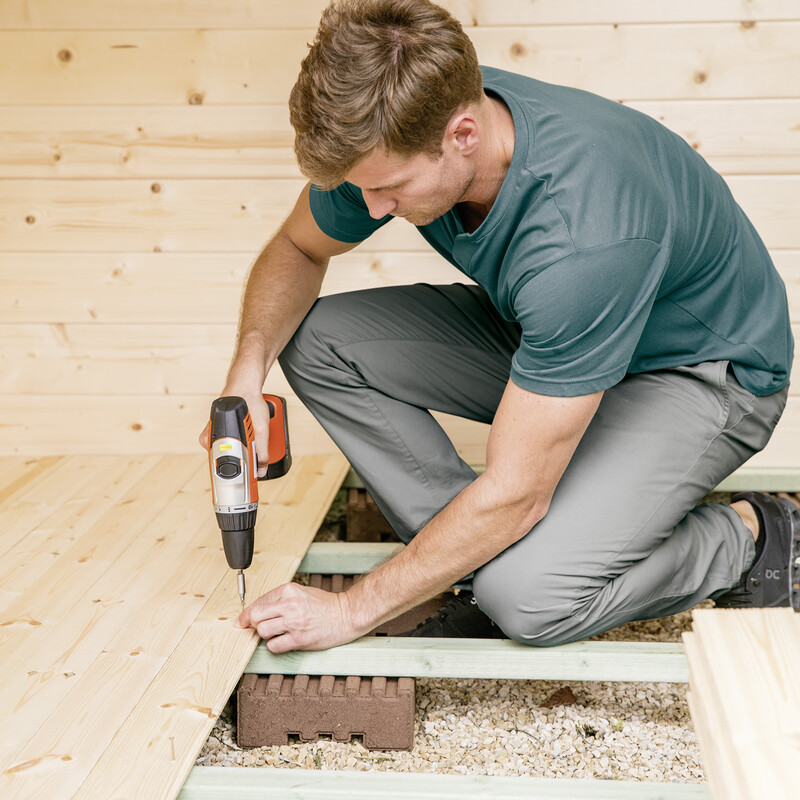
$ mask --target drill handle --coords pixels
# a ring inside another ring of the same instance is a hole
[[[285,398],[275,395],[263,394],[263,398],[269,408],[270,417],[269,424],[268,464],[266,475],[258,480],[265,480],[284,476],[289,470],[292,462],[289,441],[288,421],[286,403]]]

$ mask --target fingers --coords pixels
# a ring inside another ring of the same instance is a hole
[[[254,434],[255,446],[258,462],[257,476],[261,478],[266,475],[269,461],[268,454],[269,432],[269,408],[266,402],[260,397],[247,405],[249,406]]]
[[[209,421],[203,430],[198,438],[199,443],[204,449],[209,450],[210,446],[210,427],[211,423]]]

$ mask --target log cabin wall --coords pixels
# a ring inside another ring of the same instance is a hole
[[[234,341],[243,280],[254,258],[289,210],[303,182],[293,160],[286,100],[326,0],[0,0],[0,454],[194,452],[211,401],[223,384]],[[800,7],[795,0],[535,0],[451,0],[443,3],[462,20],[484,63],[589,90],[642,110],[681,134],[720,171],[762,235],[788,285],[794,323],[800,322]],[[331,266],[323,292],[417,281],[464,280],[428,248],[413,228],[399,219]],[[775,438],[753,464],[774,467],[800,466],[800,388],[795,389]],[[290,394],[290,415],[295,453],[324,452],[333,445]],[[466,460],[483,463],[486,427],[444,419]],[[270,392],[289,391],[277,370],[267,382]]]

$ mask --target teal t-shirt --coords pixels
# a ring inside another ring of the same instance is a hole
[[[510,379],[523,389],[550,396],[575,396],[610,388],[627,374],[694,364],[710,360],[730,360],[739,383],[757,395],[771,394],[788,383],[793,347],[785,288],[762,242],[721,177],[684,140],[647,115],[581,90],[548,84],[494,68],[483,68],[485,90],[502,98],[512,113],[515,130],[514,156],[495,202],[481,226],[467,234],[455,208],[418,231],[440,254],[485,289],[502,316],[521,325],[521,341],[512,361]],[[344,243],[361,241],[392,218],[371,219],[358,187],[346,183],[329,192],[313,187],[309,198],[313,215],[322,232]]]

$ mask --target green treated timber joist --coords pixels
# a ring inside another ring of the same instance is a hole
[[[262,643],[258,647],[244,671],[248,673],[269,674],[347,675],[549,680],[674,682],[688,682],[688,667],[682,644],[635,642],[580,642],[554,647],[537,648],[506,640],[466,639],[431,639],[388,637],[365,637],[349,644],[322,651],[295,651],[279,655],[271,654]]]
[[[522,777],[471,776],[422,774],[266,768],[194,767],[176,800],[300,800],[409,800],[464,800],[599,800],[711,800],[708,784],[675,784],[583,779],[553,779]]]
[[[744,466],[720,483],[715,490],[729,492],[746,490],[776,492],[782,491],[789,492],[800,492],[800,468],[761,468]],[[355,473],[351,470],[346,477],[342,488],[363,488],[363,484]],[[478,475],[483,472],[485,467],[481,465],[471,465]]]

